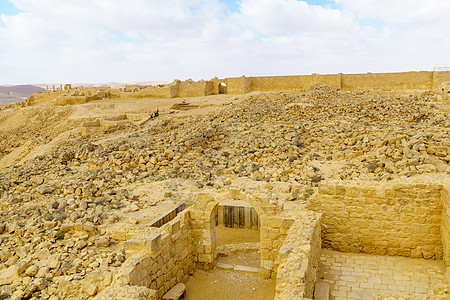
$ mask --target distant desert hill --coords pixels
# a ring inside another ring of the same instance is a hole
[[[31,85],[17,85],[13,86],[0,86],[0,105],[14,103],[22,101],[31,95],[36,92],[44,91],[46,90],[42,88],[37,86]]]
[[[123,83],[117,82],[92,83],[75,83],[71,84],[73,88],[74,87],[104,87],[119,88],[124,87],[127,85],[155,85],[166,84],[170,82],[164,81],[134,81],[132,82],[127,82]],[[47,87],[52,90],[53,84],[56,88],[60,87],[61,83],[46,83],[42,84],[36,84],[36,86],[46,89]]]

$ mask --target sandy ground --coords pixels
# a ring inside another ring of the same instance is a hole
[[[251,299],[258,300],[274,299],[275,293],[275,281],[262,279],[259,274],[248,274],[222,270],[216,268],[208,272],[201,270],[197,270],[190,278],[186,285],[186,300],[212,299],[217,300],[239,300],[237,299],[247,300]]]
[[[220,227],[216,226],[216,246],[231,244],[248,243],[256,243],[260,241],[260,234],[259,230],[240,229]]]
[[[257,300],[273,299],[275,295],[275,281],[262,279],[259,274],[241,273],[214,268],[212,271],[205,271],[197,269],[186,285],[186,300],[208,299],[223,300],[253,299]],[[230,244],[251,243],[258,243],[260,238],[259,230],[237,229],[216,227],[216,240],[217,246]],[[238,251],[226,256],[217,258],[217,262],[234,265],[239,265],[260,268],[260,251],[250,251],[248,252]]]

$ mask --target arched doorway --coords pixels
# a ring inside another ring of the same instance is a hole
[[[229,268],[245,268],[258,272],[261,266],[261,260],[260,227],[259,216],[255,209],[249,204],[243,200],[229,199],[220,201],[211,212],[210,224],[212,241],[211,246],[215,248],[215,262],[217,266],[223,266]]]
[[[219,94],[227,94],[227,85],[223,82],[219,84],[218,88]]]

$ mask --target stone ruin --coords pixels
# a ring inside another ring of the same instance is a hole
[[[321,184],[307,207],[296,205],[285,208],[263,194],[255,193],[248,194],[244,191],[233,189],[221,192],[197,193],[193,204],[164,225],[150,233],[140,233],[125,242],[126,249],[136,253],[125,262],[109,287],[103,290],[95,299],[109,299],[115,294],[140,295],[134,299],[159,299],[179,282],[185,282],[196,267],[207,270],[213,268],[217,257],[215,238],[214,208],[224,199],[238,199],[249,203],[256,211],[260,219],[260,240],[261,266],[258,273],[263,277],[276,280],[276,299],[313,299],[318,285],[325,283],[318,277],[321,248],[325,246],[340,251],[384,255],[394,255],[445,261],[447,281],[450,276],[450,185],[446,184],[408,182],[376,186],[365,186],[350,182]],[[444,292],[440,295],[435,295],[433,299],[448,299]]]
[[[374,290],[373,299],[448,299],[450,275],[450,186],[448,181],[450,154],[447,135],[448,118],[436,103],[447,101],[446,94],[438,90],[398,96],[358,90],[346,93],[340,88],[366,86],[368,78],[372,78],[374,87],[395,75],[378,76],[373,74],[349,75],[338,74],[328,77],[313,75],[306,77],[216,79],[215,83],[186,81],[155,87],[166,98],[195,96],[213,86],[217,93],[243,93],[271,88],[276,92],[251,96],[243,104],[191,120],[158,118],[149,124],[149,113],[127,112],[80,123],[81,135],[50,154],[42,155],[27,163],[12,165],[0,177],[0,213],[5,220],[0,222],[0,297],[60,299],[165,299],[187,282],[196,269],[211,270],[218,267],[221,251],[216,241],[217,224],[224,221],[223,202],[241,201],[256,212],[258,219],[260,265],[256,269],[234,266],[233,271],[257,272],[261,277],[275,282],[275,299],[320,299],[359,298],[353,290],[342,296],[342,290],[330,294],[332,269],[324,269],[323,256],[333,249],[339,253],[359,253],[371,256],[401,257],[438,264],[427,288],[414,281],[402,294],[383,294],[389,287],[381,279],[367,280],[362,284]],[[73,89],[37,94],[31,104],[51,96],[53,106],[43,114],[44,118],[64,104],[86,103],[102,99],[125,99],[132,93],[137,99],[154,96],[153,87],[126,91]],[[143,214],[157,204],[146,200],[146,193],[157,193],[158,189],[148,182],[149,178],[166,183],[175,178],[195,178],[195,184],[164,192],[162,198],[177,204],[159,215],[117,223],[118,216],[130,213]],[[411,85],[441,87],[445,76],[437,72],[404,73],[401,78],[417,78]],[[290,94],[275,91],[297,86],[298,80],[306,80],[304,86],[319,81],[336,82],[340,87],[317,86]],[[92,141],[93,136],[108,139],[113,128],[126,138],[105,146]],[[329,173],[313,164],[314,160],[326,163],[345,163],[345,167]],[[127,188],[140,182],[151,187],[137,195],[129,192]],[[394,275],[386,279],[402,285],[411,277]],[[355,281],[352,271],[344,269],[341,275],[348,277],[348,290]],[[345,114],[349,119],[332,121],[333,111],[339,117]],[[384,109],[378,116],[372,112],[380,107]],[[340,258],[330,257],[334,263],[341,264]]]

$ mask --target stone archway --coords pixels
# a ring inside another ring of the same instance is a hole
[[[236,199],[245,201],[253,207],[259,216],[260,224],[261,260],[261,274],[263,278],[270,278],[274,269],[274,259],[272,253],[272,242],[269,238],[269,232],[271,231],[273,219],[272,215],[276,215],[276,208],[269,203],[269,200],[254,194],[250,195],[235,189],[231,189],[220,193],[200,193],[196,195],[196,199],[190,210],[191,218],[191,227],[193,235],[193,239],[197,249],[196,261],[199,268],[207,270],[211,269],[215,264],[217,254],[215,234],[215,226],[214,209],[223,199]]]
[[[213,248],[217,250],[217,255],[215,258],[215,265],[219,264],[223,268],[235,267],[240,270],[244,269],[250,272],[258,273],[261,266],[261,234],[259,216],[256,211],[250,204],[245,201],[233,199],[228,199],[220,202],[212,209],[210,219],[211,217],[211,243]]]
[[[222,82],[221,82],[218,87],[218,90],[219,94],[225,94],[229,93],[227,91],[227,87],[226,83]]]

